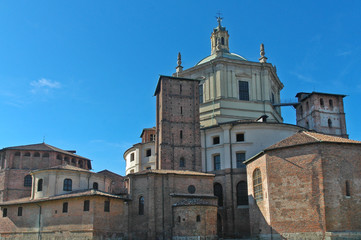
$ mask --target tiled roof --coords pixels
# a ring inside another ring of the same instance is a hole
[[[89,170],[77,167],[72,165],[64,164],[65,165],[60,165],[48,168],[42,169],[37,169],[31,172],[35,172],[47,170],[65,170],[80,171],[84,172],[95,173],[90,171]]]
[[[139,175],[151,173],[162,174],[169,174],[186,175],[203,176],[214,176],[214,174],[205,173],[193,171],[189,171],[175,170],[166,170],[160,169],[162,170],[158,170],[152,169],[154,170],[146,170],[131,174],[132,175]]]
[[[359,141],[352,140],[345,138],[334,136],[323,134],[312,132],[307,131],[303,131],[295,134],[265,149],[266,151],[269,150],[280,148],[293,146],[311,143],[323,142],[332,143],[344,143],[357,144],[361,144],[361,142]]]
[[[55,147],[45,143],[40,143],[38,144],[23,145],[21,146],[9,147],[2,149],[5,150],[9,149],[12,150],[21,150],[38,151],[53,151],[58,152],[76,157],[88,160],[90,160],[86,158],[70,152]]]
[[[101,196],[114,198],[119,199],[128,199],[123,196],[116,195],[101,191],[92,189],[90,190],[86,189],[88,190],[83,190],[70,193],[66,194],[59,195],[46,198],[34,199],[30,200],[29,198],[25,198],[9,201],[4,202],[0,202],[0,207],[3,206],[11,205],[24,204],[42,202],[56,200],[63,199],[80,197],[87,196]]]

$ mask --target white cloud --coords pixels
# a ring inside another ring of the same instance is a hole
[[[31,92],[35,94],[35,93],[40,92],[50,93],[49,92],[50,89],[54,89],[61,88],[61,86],[60,82],[55,81],[43,78],[40,79],[36,81],[32,81],[30,84],[32,87]]]
[[[299,73],[293,72],[290,73],[295,76],[299,79],[299,80],[310,83],[314,83],[315,82],[312,78]]]

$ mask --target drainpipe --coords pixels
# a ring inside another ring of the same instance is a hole
[[[234,124],[232,124],[231,128],[229,130],[229,134],[230,152],[230,164],[231,170],[230,168],[231,186],[231,190],[232,212],[232,225],[233,235],[235,232],[235,225],[234,202],[234,190],[233,185],[234,187],[233,180],[233,154],[232,150],[231,133],[232,128],[233,130]]]
[[[41,240],[42,239],[41,232],[41,219],[42,209],[40,205],[38,204],[36,204],[39,208],[38,224],[38,240]]]

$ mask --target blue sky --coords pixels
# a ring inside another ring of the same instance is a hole
[[[280,97],[285,100],[293,99],[297,92],[318,91],[349,95],[344,99],[348,133],[352,139],[361,140],[361,133],[357,123],[360,118],[361,76],[360,60],[361,50],[361,13],[361,1],[256,1],[252,0],[222,1],[88,1],[3,1],[0,5],[0,107],[1,111],[0,130],[0,148],[42,142],[44,136],[46,143],[67,150],[76,149],[78,154],[93,160],[94,171],[105,169],[124,174],[125,163],[123,159],[124,151],[140,140],[141,129],[155,125],[155,100],[153,94],[159,75],[171,75],[175,70],[178,51],[182,53],[183,67],[188,68],[210,54],[210,33],[217,24],[215,17],[218,11],[222,12],[224,26],[228,29],[230,36],[230,50],[252,61],[259,61],[259,44],[264,43],[268,62],[277,66],[278,75],[285,86]],[[282,109],[285,122],[295,124],[295,112],[290,106]]]

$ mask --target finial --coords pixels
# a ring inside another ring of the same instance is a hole
[[[261,58],[260,56],[259,60],[261,63],[266,63],[267,61],[267,57],[265,57],[264,45],[263,42],[260,46],[260,54]]]
[[[181,54],[179,51],[178,55],[177,62],[176,72],[178,77],[178,73],[181,72],[182,72],[183,68],[181,65],[182,63],[181,58]]]
[[[221,21],[224,19],[221,17],[221,13],[219,10],[217,14],[219,16],[215,17],[217,18],[218,26],[221,27]]]

